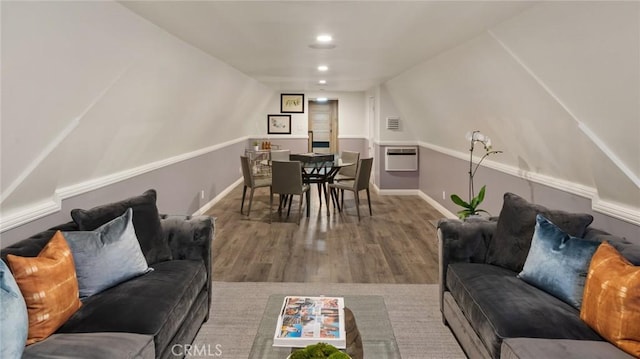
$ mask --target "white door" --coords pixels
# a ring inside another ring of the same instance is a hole
[[[321,102],[309,101],[309,118],[310,144],[311,152],[318,153],[337,153],[337,131],[333,130],[337,127],[337,100],[330,100],[326,102]]]

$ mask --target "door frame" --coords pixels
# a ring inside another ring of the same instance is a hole
[[[313,151],[312,143],[313,139],[312,113],[315,106],[330,105],[330,122],[329,149],[330,153],[338,153],[339,151],[338,131],[339,115],[339,99],[329,99],[325,102],[318,102],[313,98],[309,98],[307,107],[308,109],[308,146],[309,152]]]

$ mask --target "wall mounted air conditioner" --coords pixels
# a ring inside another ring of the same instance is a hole
[[[385,171],[418,171],[418,147],[386,147],[385,152]]]

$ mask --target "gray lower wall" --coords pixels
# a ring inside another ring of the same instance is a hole
[[[632,242],[640,244],[640,227],[635,225],[592,210],[590,199],[579,196],[482,166],[475,175],[476,194],[482,185],[487,184],[485,200],[481,207],[496,216],[500,213],[504,192],[512,192],[530,201],[552,209],[559,209],[571,212],[589,213],[594,216],[593,226],[599,228],[616,235],[625,237]],[[456,193],[465,200],[468,196],[468,162],[421,146],[419,165],[420,170],[419,189],[451,212],[455,213],[460,209],[448,198],[452,193]],[[443,190],[446,194],[443,201]]]
[[[89,208],[140,194],[151,187],[158,191],[158,207],[161,213],[176,214],[189,214],[193,213],[221,193],[241,177],[239,159],[250,142],[239,142],[209,153],[140,175],[111,185],[64,200],[60,211],[7,231],[0,234],[2,248],[40,231],[71,220],[69,213],[73,208]],[[498,215],[502,205],[503,192],[513,192],[532,202],[541,204],[547,207],[569,211],[590,213],[595,217],[594,226],[614,234],[626,237],[633,242],[640,244],[640,227],[591,210],[591,203],[588,199],[509,175],[483,166],[478,172],[476,178],[476,185],[487,184],[487,194],[484,207],[494,215]],[[419,172],[406,172],[412,175],[405,178],[398,175],[389,176],[384,170],[383,155],[384,147],[375,145],[377,173],[372,174],[380,179],[381,189],[419,189],[454,213],[458,210],[449,198],[450,193],[457,193],[466,198],[468,162],[423,147],[419,148]],[[363,155],[367,153],[367,141],[363,139],[340,139],[341,150],[360,151]],[[306,152],[306,139],[283,140],[283,148],[290,148],[294,152]],[[200,198],[200,190],[205,190],[205,199]],[[446,199],[442,200],[442,191],[446,192]]]
[[[200,156],[180,162],[92,191],[63,200],[59,211],[21,226],[6,231],[1,234],[1,245],[4,247],[43,230],[59,224],[71,221],[70,211],[75,208],[89,208],[127,198],[131,196],[138,195],[151,188],[157,189],[158,197],[157,204],[160,212],[168,214],[192,214],[242,177],[239,158],[244,152],[245,142],[239,142]],[[199,196],[202,189],[205,193],[204,200]]]

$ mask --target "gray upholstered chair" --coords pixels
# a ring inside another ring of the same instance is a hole
[[[301,218],[303,194],[306,194],[307,218],[309,215],[310,198],[309,193],[309,185],[303,183],[301,162],[297,161],[290,161],[286,162],[282,161],[272,161],[272,181],[270,199],[270,212],[272,211],[273,203],[273,194],[279,194],[282,196],[295,195],[299,195],[299,210],[297,223],[299,224]],[[278,205],[278,212],[281,213],[282,205]],[[271,223],[272,213],[270,213],[270,221]]]
[[[290,150],[271,150],[270,153],[270,160],[273,161],[289,161],[290,159]]]
[[[241,164],[244,180],[244,184],[242,197],[241,208],[240,212],[243,214],[244,205],[247,188],[251,189],[249,202],[247,214],[247,218],[250,214],[250,212],[255,189],[262,187],[271,187],[272,181],[270,177],[262,176],[258,177],[253,175],[253,173],[250,167],[250,162],[247,156],[240,156]]]
[[[335,183],[328,185],[333,195],[337,195],[337,191],[342,192],[342,205],[338,207],[339,212],[343,212],[341,207],[344,207],[344,191],[349,191],[354,192],[354,194],[358,218],[360,221],[360,214],[359,207],[360,203],[359,198],[359,192],[362,190],[366,190],[368,204],[370,215],[372,215],[369,186],[369,182],[373,160],[373,158],[360,159],[356,173],[355,180],[348,181],[348,180]]]
[[[343,163],[352,163],[355,165],[342,167],[338,172],[334,178],[335,183],[336,182],[348,180],[355,180],[360,154],[359,152],[345,151],[341,151],[340,158]]]

